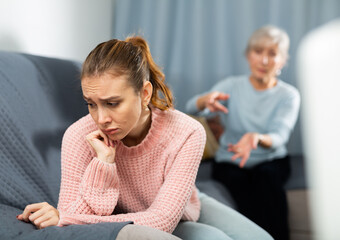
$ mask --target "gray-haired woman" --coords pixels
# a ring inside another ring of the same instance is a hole
[[[278,77],[288,58],[289,38],[286,32],[274,26],[264,26],[253,33],[248,42],[246,54],[251,73],[243,76],[229,77],[217,83],[210,91],[196,96],[189,100],[187,104],[187,112],[191,114],[199,114],[208,115],[219,113],[222,123],[226,129],[220,139],[220,147],[216,154],[213,173],[214,178],[223,183],[230,191],[237,204],[239,211],[269,232],[276,239],[288,239],[287,206],[286,196],[283,187],[290,173],[290,164],[286,144],[297,119],[300,103],[300,97],[296,88],[278,79]]]

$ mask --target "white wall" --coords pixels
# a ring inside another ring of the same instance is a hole
[[[28,53],[69,59],[83,61],[89,52],[99,43],[111,38],[112,26],[113,0],[9,0],[0,0],[0,50],[18,51]]]
[[[316,235],[315,239],[326,240],[336,240],[340,239],[340,193],[339,189],[340,179],[340,97],[339,93],[340,87],[340,82],[339,71],[340,63],[339,59],[340,53],[340,20],[332,22],[317,29],[309,34],[303,41],[299,50],[298,67],[298,75],[302,98],[302,104],[303,108],[302,119],[303,140],[307,166],[309,182],[311,186],[311,197],[312,217],[314,229]]]

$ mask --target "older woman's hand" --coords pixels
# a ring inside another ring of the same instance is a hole
[[[241,158],[241,160],[239,165],[242,169],[246,163],[249,158],[250,155],[252,150],[257,148],[257,146],[259,142],[259,134],[257,133],[246,133],[246,134],[242,136],[238,143],[234,144],[228,144],[228,151],[236,153],[232,156],[231,160],[234,161],[239,158]]]
[[[33,224],[39,229],[46,228],[44,227],[54,226],[58,224],[59,220],[59,211],[55,208],[46,202],[40,202],[42,203],[38,203],[27,205],[24,210],[23,213],[17,216],[17,219],[23,221],[27,222],[31,222]]]
[[[227,94],[215,91],[216,92],[212,92],[201,97],[197,100],[197,105],[198,109],[203,110],[204,108],[208,108],[211,112],[216,112],[221,111],[225,113],[228,113],[228,109],[218,101],[224,101],[230,98],[229,94]]]

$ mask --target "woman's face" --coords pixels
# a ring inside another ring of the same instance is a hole
[[[272,79],[276,77],[278,71],[283,67],[285,62],[283,57],[280,51],[277,44],[272,43],[269,39],[264,39],[261,43],[261,45],[258,45],[251,48],[247,55],[247,59],[250,67],[252,77],[256,78],[254,79],[268,80]]]
[[[128,83],[127,76],[115,76],[105,72],[103,75],[92,77],[83,78],[81,84],[84,98],[88,105],[89,112],[100,130],[101,130],[112,140],[120,140],[131,134],[135,133],[140,125],[143,106],[142,94],[136,93],[135,89]]]

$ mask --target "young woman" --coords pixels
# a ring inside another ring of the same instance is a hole
[[[204,113],[204,108],[210,111],[205,111],[208,115],[212,112],[220,112],[220,118],[226,130],[220,138],[220,147],[216,155],[213,173],[214,178],[223,183],[231,192],[241,213],[248,217],[269,232],[276,239],[288,239],[288,233],[287,205],[284,187],[290,172],[290,163],[287,153],[286,144],[297,119],[300,102],[299,92],[292,86],[278,79],[278,77],[288,58],[289,40],[288,35],[282,30],[273,26],[265,26],[255,31],[249,39],[246,54],[251,72],[249,76],[245,75],[227,78],[217,83],[210,91],[192,98],[187,104],[187,112],[193,114]]]
[[[238,236],[242,239],[246,235],[252,234],[256,239],[271,239],[268,234],[252,222],[230,209],[205,195],[199,194],[194,183],[203,152],[206,137],[203,127],[196,121],[173,108],[172,95],[164,81],[164,75],[152,59],[147,43],[140,37],[131,37],[123,41],[114,39],[100,44],[89,54],[83,65],[81,79],[82,92],[90,113],[70,126],[64,136],[62,146],[62,176],[58,207],[58,210],[46,203],[28,205],[19,219],[29,221],[41,228],[54,225],[63,226],[73,224],[88,224],[102,222],[112,222],[133,221],[135,225],[141,225],[171,233],[176,229],[175,234],[186,239],[230,239],[227,234]],[[219,230],[219,225],[224,226],[229,220],[228,227]],[[203,218],[202,211],[206,208],[207,215]],[[199,221],[206,218],[207,222]]]

